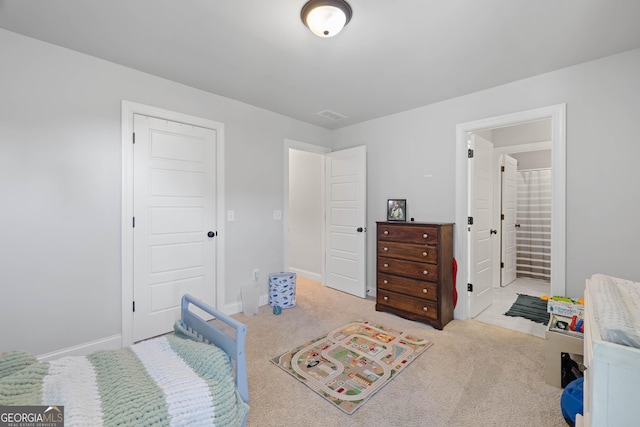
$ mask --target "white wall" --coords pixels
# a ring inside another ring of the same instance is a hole
[[[567,293],[571,296],[582,296],[585,279],[595,273],[603,273],[640,281],[640,270],[636,267],[640,255],[640,228],[637,224],[637,213],[640,209],[640,176],[640,144],[636,143],[640,130],[640,71],[640,49],[628,52],[438,103],[334,131],[334,149],[340,149],[364,144],[368,148],[368,188],[369,230],[374,230],[375,221],[385,219],[384,207],[387,197],[407,198],[409,215],[419,221],[455,221],[455,130],[457,124],[542,107],[567,103]],[[368,233],[368,284],[375,287],[375,233]],[[462,292],[462,284],[458,280],[458,291]]]
[[[283,208],[283,140],[287,138],[328,147],[333,139],[336,150],[366,144],[368,167],[368,287],[375,287],[375,221],[384,219],[387,198],[407,198],[408,216],[420,221],[455,221],[455,126],[459,123],[567,102],[567,288],[570,296],[581,296],[585,278],[598,272],[639,281],[640,233],[636,218],[640,205],[640,144],[635,143],[640,130],[640,49],[331,132],[286,117],[11,33],[0,29],[0,193],[3,202],[0,212],[0,351],[21,348],[41,354],[120,333],[120,196],[121,174],[120,108],[122,99],[218,121],[226,125],[226,207],[236,212],[236,221],[226,225],[226,305],[240,302],[239,285],[251,279],[252,268],[259,268],[264,293],[267,287],[267,273],[282,269],[283,222],[273,220],[273,210]]]
[[[324,258],[323,247],[323,238],[324,206],[323,202],[324,188],[324,158],[322,154],[291,149],[289,153],[289,226],[290,230],[289,265],[291,270],[312,279],[321,281],[322,265]]]
[[[277,114],[5,31],[0,29],[0,191],[2,202],[0,217],[0,351],[21,348],[40,354],[120,334],[121,326],[121,100],[127,100],[225,123],[226,208],[235,210],[235,221],[226,224],[226,292],[226,307],[240,302],[239,286],[251,280],[253,267],[261,270],[260,282],[266,295],[268,272],[281,271],[284,262],[281,249],[283,244],[282,221],[273,220],[273,210],[283,208],[283,166],[282,141],[286,138],[327,146],[330,139],[330,131]]]
[[[517,125],[498,128],[492,130],[490,140],[494,143],[494,148],[533,143],[548,141],[552,140],[551,130],[552,128],[551,119],[543,119],[529,122]]]
[[[518,165],[517,166],[518,170],[536,169],[545,168],[551,168],[552,163],[551,158],[551,150],[539,150],[535,151],[509,154],[518,161]]]

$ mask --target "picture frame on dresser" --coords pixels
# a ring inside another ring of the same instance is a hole
[[[387,221],[400,221],[398,222],[406,221],[406,199],[388,199],[387,204]]]

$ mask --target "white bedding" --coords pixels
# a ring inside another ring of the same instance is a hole
[[[174,335],[169,335],[136,344],[123,350],[97,352],[85,357],[66,357],[48,362],[38,362],[34,356],[24,352],[10,352],[0,356],[0,405],[53,405],[64,406],[65,426],[193,426],[241,426],[249,407],[243,402],[236,388],[229,356],[219,348]]]

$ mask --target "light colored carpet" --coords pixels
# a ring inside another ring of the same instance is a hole
[[[297,277],[297,305],[276,316],[270,306],[261,306],[257,315],[248,317],[241,313],[233,316],[248,326],[246,349],[249,381],[250,409],[247,425],[251,427],[328,426],[535,426],[566,426],[560,411],[561,390],[544,384],[544,339],[472,320],[464,321],[454,320],[440,332],[425,324],[406,320],[392,314],[376,312],[374,299],[361,299],[325,287],[318,283]],[[374,396],[353,415],[347,415],[272,364],[270,359],[301,343],[319,336],[340,325],[356,319],[368,320],[430,340],[435,344],[405,371]]]

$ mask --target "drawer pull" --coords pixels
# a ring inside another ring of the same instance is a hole
[[[388,284],[388,280],[384,279],[386,280],[383,280],[384,285],[385,284]]]
[[[427,239],[429,237],[427,233],[424,233],[423,236],[424,239]]]
[[[384,301],[388,301],[389,299],[389,297],[388,296],[384,296],[383,299]]]
[[[382,233],[385,235],[388,235],[389,234],[388,230],[386,230]]]
[[[385,251],[388,251],[388,249],[389,248],[385,247],[384,246],[383,251],[387,252]]]
[[[421,291],[425,294],[429,293],[428,292],[428,289],[427,288],[423,288],[423,291]]]
[[[428,307],[423,307],[423,311],[426,312],[428,311]]]
[[[387,268],[389,266],[386,262],[384,265],[383,263],[383,267]]]
[[[429,255],[428,254],[427,252],[423,252],[423,256],[425,257]]]
[[[428,271],[426,270],[424,270],[423,273],[423,275],[428,275]]]

